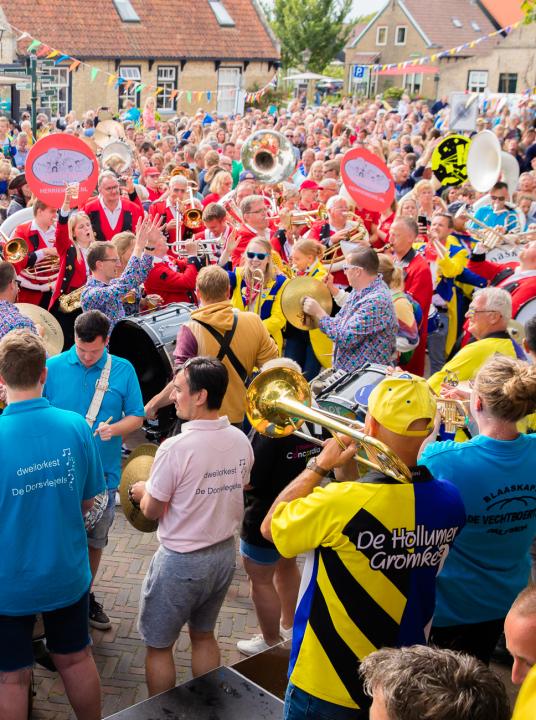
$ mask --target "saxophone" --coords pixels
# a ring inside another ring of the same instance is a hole
[[[60,311],[67,314],[75,311],[81,308],[81,295],[85,288],[85,284],[69,293],[60,296],[58,303]]]

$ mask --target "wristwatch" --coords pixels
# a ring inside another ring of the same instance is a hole
[[[321,477],[326,477],[330,471],[330,470],[321,467],[317,463],[315,458],[311,458],[307,463],[306,468],[307,469],[315,473]]]

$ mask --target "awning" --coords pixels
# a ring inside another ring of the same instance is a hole
[[[397,67],[385,69],[386,70],[373,71],[373,74],[384,76],[394,76],[423,73],[424,74],[434,74],[439,72],[439,68],[434,66],[414,64],[414,65],[405,67]]]

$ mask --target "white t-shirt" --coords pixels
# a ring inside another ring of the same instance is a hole
[[[166,440],[158,449],[146,488],[152,497],[169,505],[160,520],[157,534],[160,543],[168,549],[178,552],[189,552],[214,545],[232,536],[241,523],[243,515],[243,488],[248,482],[254,458],[252,448],[247,438],[239,429],[232,426],[226,416],[214,420],[195,420],[183,424],[181,434]]]

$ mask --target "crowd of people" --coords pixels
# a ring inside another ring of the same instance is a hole
[[[35,615],[42,613],[47,647],[78,720],[100,718],[100,681],[92,655],[89,625],[104,631],[113,625],[99,600],[98,570],[113,523],[127,438],[170,408],[177,421],[156,450],[150,476],[128,487],[129,501],[150,521],[158,521],[158,547],[141,588],[138,629],[146,650],[146,681],[150,696],[175,687],[174,645],[187,623],[192,647],[192,675],[202,675],[221,664],[215,625],[234,573],[237,533],[261,633],[237,644],[246,657],[292,640],[284,719],[334,718],[385,720],[506,720],[511,714],[505,688],[487,667],[502,635],[513,658],[512,682],[524,682],[515,719],[528,720],[536,695],[536,592],[531,584],[530,550],[536,533],[536,277],[536,145],[534,108],[529,98],[479,115],[477,130],[490,130],[519,165],[519,173],[477,193],[469,182],[442,186],[432,170],[434,151],[449,134],[449,107],[404,97],[395,109],[380,98],[307,108],[296,99],[285,108],[249,109],[241,116],[219,118],[202,111],[164,121],[149,104],[141,113],[132,104],[116,119],[117,132],[131,152],[130,168],[120,170],[112,160],[101,170],[94,196],[81,203],[77,184],[67,183],[59,210],[32,195],[24,171],[29,150],[44,134],[71,134],[91,144],[103,117],[97,110],[52,121],[40,115],[36,138],[26,116],[19,123],[0,117],[0,186],[19,255],[4,241],[0,275],[0,448],[4,546],[13,548],[0,566],[0,718],[26,718]],[[317,378],[358,378],[369,366],[380,367],[381,380],[367,391],[364,451],[354,435],[339,434],[319,447],[312,426],[305,435],[276,432],[280,418],[255,423],[245,407],[253,377],[290,377],[295,391]],[[128,317],[154,317],[172,303],[184,303],[188,319],[177,326],[168,376],[158,378],[160,391],[147,396],[146,374],[107,347]],[[394,182],[395,199],[382,213],[360,205],[342,183],[341,162],[353,147],[370,151],[386,166]],[[50,312],[63,330],[63,352],[47,357],[46,334],[16,303],[28,303]],[[248,160],[256,131],[272,131],[273,177]],[[300,298],[297,324],[284,302],[296,278],[308,278],[310,290]],[[282,178],[276,174],[280,154],[292,156],[292,170]],[[95,522],[84,524],[96,496],[104,508]],[[396,474],[381,462],[386,453],[397,457]],[[454,427],[445,407],[464,411]],[[13,224],[20,212],[31,212],[32,219]],[[365,472],[358,452],[374,464]]]

